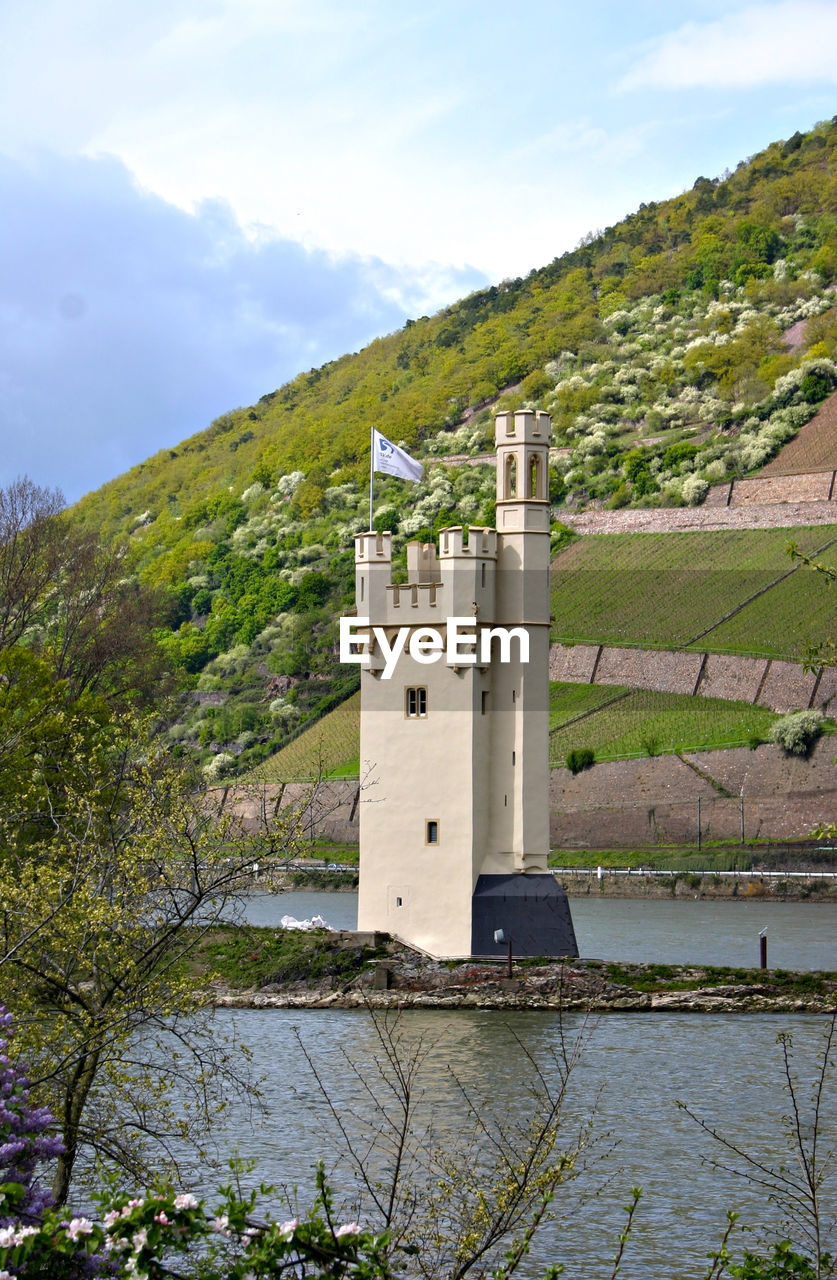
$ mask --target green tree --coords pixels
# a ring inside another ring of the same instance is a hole
[[[56,1114],[64,1144],[53,1187],[58,1204],[65,1203],[80,1150],[122,1167],[134,1178],[150,1178],[149,1149],[155,1149],[155,1169],[176,1138],[201,1146],[201,1133],[224,1102],[223,1085],[243,1079],[241,1052],[231,1053],[199,1012],[207,1003],[189,970],[189,957],[200,940],[229,909],[230,901],[247,885],[252,862],[286,854],[296,835],[296,816],[291,812],[275,823],[263,809],[258,831],[247,829],[235,813],[218,813],[214,800],[148,742],[144,727],[129,719],[84,732],[73,726],[62,751],[62,775],[57,785],[38,768],[37,754],[0,819],[0,898],[4,906],[0,931],[4,997],[16,1011],[18,1050],[29,1065],[33,1090]],[[170,1097],[175,1088],[185,1095],[175,1108]],[[167,1072],[158,1069],[164,1054]]]
[[[21,643],[44,658],[56,680],[64,680],[73,698],[90,691],[106,696],[111,704],[158,704],[169,686],[163,656],[154,639],[153,627],[163,619],[163,597],[142,588],[127,570],[125,547],[101,545],[96,537],[76,527],[64,513],[61,492],[41,488],[25,477],[0,491],[0,652]]]

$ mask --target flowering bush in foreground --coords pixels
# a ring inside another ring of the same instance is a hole
[[[336,1224],[322,1169],[318,1173],[315,1209],[303,1220],[257,1222],[253,1217],[256,1192],[244,1198],[230,1185],[221,1189],[221,1203],[214,1211],[192,1194],[160,1193],[138,1197],[118,1196],[107,1207],[100,1222],[54,1209],[51,1193],[36,1177],[37,1167],[60,1153],[62,1141],[48,1133],[55,1120],[48,1110],[31,1106],[27,1076],[10,1060],[11,1015],[0,1004],[0,1280],[83,1280],[88,1276],[155,1280],[159,1277],[179,1274],[168,1266],[169,1260],[191,1254],[188,1271],[198,1268],[203,1280],[258,1280],[283,1274],[362,1280],[386,1280],[390,1273],[386,1258],[388,1238],[362,1231],[357,1223]]]
[[[28,1080],[13,1064],[9,1056],[9,1045],[12,1035],[11,1014],[0,1004],[0,1180],[4,1186],[13,1187],[5,1201],[13,1200],[13,1208],[0,1207],[0,1227],[6,1227],[11,1220],[10,1212],[20,1224],[35,1221],[52,1202],[51,1193],[34,1179],[36,1165],[57,1155],[62,1148],[61,1140],[48,1134],[53,1118],[46,1108],[34,1108],[30,1105]]]
[[[284,1274],[340,1280],[389,1280],[392,1274],[387,1259],[387,1238],[362,1231],[357,1223],[339,1224],[333,1219],[331,1197],[320,1169],[315,1209],[305,1218],[279,1222],[254,1220],[255,1192],[244,1198],[231,1186],[222,1188],[220,1204],[213,1210],[192,1194],[159,1193],[138,1197],[118,1196],[99,1222],[47,1210],[40,1225],[12,1225],[0,1230],[0,1280],[31,1280],[44,1276],[60,1278],[86,1274],[134,1280],[159,1280],[164,1276],[199,1273],[203,1280],[264,1280]],[[186,1271],[176,1270],[178,1256],[186,1259]]]

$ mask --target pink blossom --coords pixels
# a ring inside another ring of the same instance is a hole
[[[170,1220],[163,1209],[160,1212],[154,1215],[154,1221],[163,1226],[169,1225]]]
[[[16,1276],[4,1269],[5,1270],[0,1271],[0,1280],[17,1280]]]
[[[360,1233],[360,1227],[355,1221],[338,1227],[335,1232],[335,1238],[339,1238],[348,1235],[355,1235]]]
[[[282,1235],[291,1236],[298,1226],[298,1220],[296,1217],[281,1224],[279,1230]]]
[[[198,1207],[198,1200],[192,1193],[184,1193],[176,1196],[174,1200],[174,1206],[176,1210],[194,1209]]]
[[[147,1230],[143,1227],[133,1235],[132,1242],[135,1250],[138,1252],[147,1245]]]
[[[116,1209],[111,1209],[105,1216],[103,1220],[103,1224],[106,1229],[112,1227],[115,1223],[119,1221],[121,1216],[120,1211]]]
[[[91,1234],[93,1229],[93,1225],[91,1221],[84,1217],[79,1217],[72,1220],[67,1230],[67,1234],[69,1238],[75,1241],[81,1236]]]
[[[229,1225],[229,1220],[228,1215],[224,1214],[213,1219],[210,1224],[212,1231],[220,1234],[226,1232]]]
[[[38,1234],[40,1228],[32,1226],[17,1229],[11,1225],[0,1229],[0,1247],[12,1247],[20,1244],[29,1236]]]

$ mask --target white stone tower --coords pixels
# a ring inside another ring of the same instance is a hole
[[[358,618],[380,628],[391,647],[398,632],[406,646],[386,677],[383,645],[372,640],[365,649],[370,664],[361,671],[361,765],[359,928],[387,931],[441,958],[504,953],[493,932],[501,928],[517,954],[578,955],[566,896],[546,870],[549,849],[548,768],[549,537],[548,456],[551,422],[546,413],[519,412],[497,416],[497,529],[450,527],[441,531],[438,555],[432,544],[408,544],[408,584],[391,584],[391,534],[364,533],[356,536],[356,601]],[[475,640],[451,649],[452,619]],[[483,649],[487,628],[505,630]],[[433,633],[443,637],[444,653],[434,646]]]

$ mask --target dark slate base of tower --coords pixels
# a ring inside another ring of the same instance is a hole
[[[472,956],[505,956],[508,951],[508,940],[511,939],[513,955],[521,957],[577,957],[579,953],[566,892],[550,874],[515,873],[504,875],[479,875],[472,899]],[[494,942],[494,932],[502,929],[505,939],[502,943]]]

